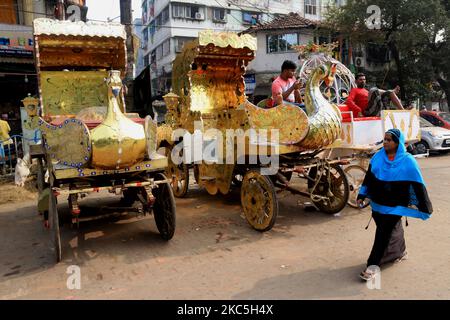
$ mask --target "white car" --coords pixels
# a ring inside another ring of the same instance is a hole
[[[450,150],[450,130],[440,127],[435,126],[423,118],[421,116],[420,120],[421,134],[421,140],[415,144],[415,149],[418,154],[427,153],[427,150],[432,151],[445,151]]]

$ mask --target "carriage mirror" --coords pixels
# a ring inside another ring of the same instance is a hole
[[[22,100],[22,102],[29,117],[37,116],[38,107],[39,101],[39,99],[31,97],[31,95],[28,95],[28,97]]]

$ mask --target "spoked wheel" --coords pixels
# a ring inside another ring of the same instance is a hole
[[[166,170],[166,175],[171,181],[171,185],[173,189],[173,192],[176,197],[180,198],[184,197],[187,193],[189,185],[189,168],[187,164],[182,163],[178,165],[173,163],[171,157],[171,153],[172,149],[167,149],[168,151],[167,158],[168,156],[168,166]]]
[[[242,182],[241,191],[241,202],[247,222],[256,230],[261,231],[268,231],[273,227],[278,213],[278,202],[276,196],[274,185],[269,177],[262,175],[258,170],[249,170],[245,175]]]
[[[334,214],[341,211],[347,203],[349,195],[348,181],[347,180],[344,172],[339,165],[333,165],[329,166],[320,166],[312,167],[309,172],[309,177],[314,181],[308,180],[308,188],[311,195],[311,200],[317,207],[321,211],[328,214]]]
[[[154,216],[156,225],[161,236],[164,240],[170,240],[173,236],[175,231],[176,223],[176,208],[174,195],[169,183],[160,183],[157,188],[153,189],[153,193],[156,198],[153,207]],[[166,180],[166,176],[162,173],[158,173],[155,177],[155,181]]]
[[[56,261],[57,263],[61,261],[62,254],[61,245],[61,241],[59,224],[59,220],[56,197],[50,188],[49,201],[49,220],[52,236],[53,248],[55,251]]]
[[[348,205],[354,208],[359,208],[357,202],[357,198],[358,194],[363,182],[366,172],[364,168],[358,165],[350,165],[344,169],[348,181],[349,189],[349,194]],[[366,207],[370,204],[370,200],[366,198],[366,199],[363,203],[362,209]]]

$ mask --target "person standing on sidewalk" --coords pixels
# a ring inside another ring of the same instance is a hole
[[[385,133],[383,148],[378,152],[372,158],[357,199],[360,208],[365,198],[369,198],[372,209],[372,217],[375,221],[377,227],[373,246],[367,262],[367,267],[365,271],[361,272],[360,277],[365,280],[371,280],[375,275],[374,269],[368,267],[382,265],[389,262],[400,261],[406,258],[406,248],[401,219],[402,216],[418,218],[425,220],[429,218],[433,210],[419,166],[413,156],[406,152],[404,135],[397,129],[390,129]]]
[[[5,116],[2,115],[2,119],[0,119],[0,159],[1,173],[4,174],[6,173],[6,167],[5,169],[6,161],[5,146],[12,144],[12,141],[10,137],[9,133],[11,129],[7,121],[6,120]]]

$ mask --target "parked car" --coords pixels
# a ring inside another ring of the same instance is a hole
[[[422,110],[419,115],[435,126],[442,127],[448,129],[450,129],[450,113],[448,112],[434,111]]]
[[[415,144],[415,151],[420,154],[428,152],[426,150],[435,151],[446,151],[450,150],[450,130],[440,127],[435,126],[431,123],[421,117],[420,119],[421,135],[421,140]]]

